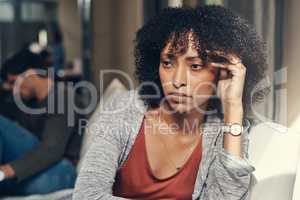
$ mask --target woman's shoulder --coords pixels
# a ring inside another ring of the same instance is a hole
[[[108,98],[100,100],[100,103],[97,108],[90,120],[90,124],[97,127],[101,126],[101,129],[107,130],[111,130],[122,129],[121,127],[125,124],[131,124],[138,121],[143,115],[146,109],[142,101],[139,97],[137,90],[129,90],[125,91],[118,91],[108,97]]]
[[[137,89],[131,89],[133,90],[129,90],[117,91],[110,96],[106,100],[102,105],[102,111],[105,111],[106,114],[116,114],[120,115],[121,114],[125,114],[129,112],[133,112],[137,111],[144,112],[146,108],[141,99]]]

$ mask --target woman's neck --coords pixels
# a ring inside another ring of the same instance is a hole
[[[179,133],[188,134],[199,134],[201,131],[201,126],[203,123],[205,119],[205,115],[204,111],[206,110],[207,104],[201,105],[197,110],[196,108],[188,112],[182,113],[175,112],[171,110],[170,106],[166,103],[165,105],[161,105],[159,109],[159,117],[160,121],[165,123],[170,127],[177,127]]]

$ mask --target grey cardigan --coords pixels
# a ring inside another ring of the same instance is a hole
[[[84,158],[75,187],[73,196],[73,200],[120,200],[126,198],[117,197],[112,195],[112,189],[116,172],[122,165],[126,159],[133,145],[147,108],[139,97],[137,90],[130,90],[132,91],[120,92],[114,95],[114,98],[96,111],[96,120],[89,125],[86,134],[93,134],[93,140],[92,144]],[[221,120],[215,116],[209,116],[206,121],[203,132],[203,145],[202,158],[197,175],[193,193],[191,199],[210,200],[235,200],[246,199],[250,182],[250,175],[256,169],[248,163],[248,135],[249,121],[245,119],[246,125],[242,141],[243,158],[232,155],[223,148],[223,134],[220,128]]]

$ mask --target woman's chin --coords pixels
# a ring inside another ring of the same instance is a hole
[[[187,105],[189,104],[181,103],[171,103],[170,105],[172,109],[173,112],[176,113],[181,114],[185,114],[191,111],[192,110],[191,106]]]

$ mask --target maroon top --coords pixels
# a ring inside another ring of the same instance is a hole
[[[182,168],[172,175],[166,178],[162,179],[155,177],[151,170],[147,157],[145,142],[144,127],[144,119],[134,144],[129,154],[127,159],[120,169],[117,172],[113,189],[113,195],[115,196],[132,199],[139,199],[148,200],[152,199],[177,200],[187,200],[192,199],[192,194],[194,190],[194,186],[202,154],[202,137],[193,151],[191,155]]]

